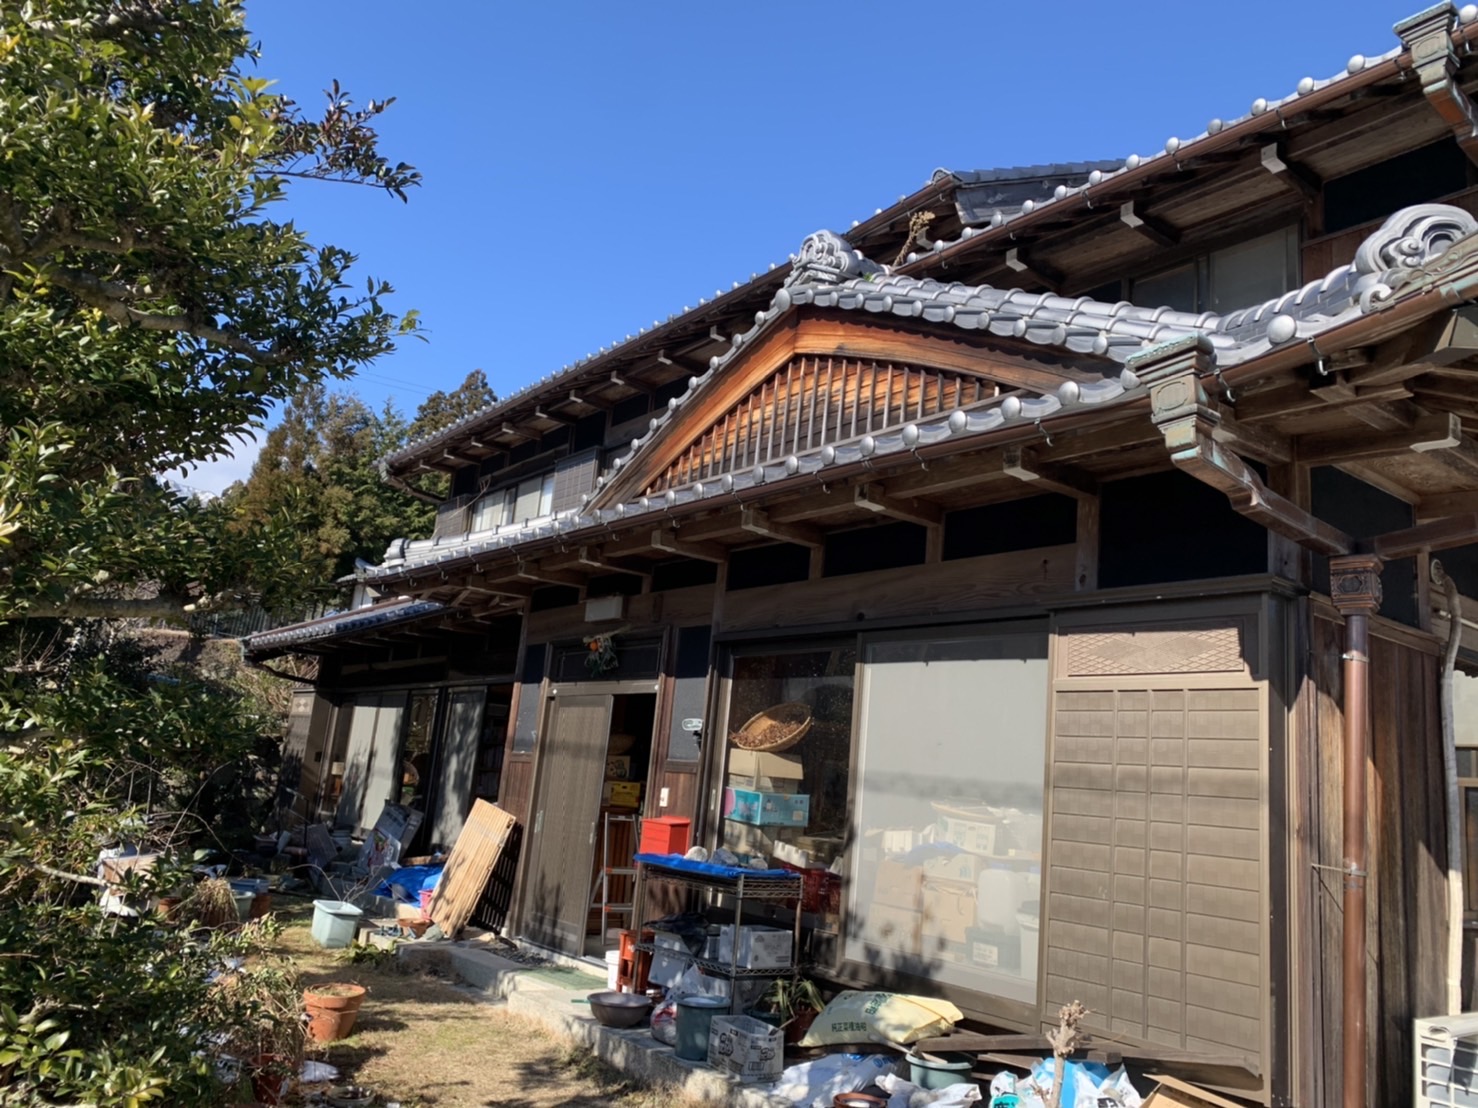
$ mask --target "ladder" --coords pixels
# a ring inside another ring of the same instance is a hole
[[[633,887],[637,871],[634,865],[614,866],[611,858],[612,824],[629,823],[633,825],[631,840],[634,848],[639,817],[635,814],[619,815],[607,811],[603,814],[604,822],[602,841],[602,860],[598,890],[598,895],[601,912],[601,942],[605,942],[610,930],[609,920],[612,915],[627,917],[628,927],[634,927],[634,901],[612,904],[610,890],[611,878],[621,876],[633,877]],[[592,909],[596,898],[592,898]]]

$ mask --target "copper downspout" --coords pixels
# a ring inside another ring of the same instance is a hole
[[[1331,599],[1345,620],[1345,649],[1343,656],[1343,848],[1345,878],[1343,894],[1342,1015],[1343,1108],[1367,1108],[1367,1059],[1366,800],[1369,753],[1369,616],[1379,609],[1381,597],[1380,572],[1383,560],[1372,554],[1355,554],[1330,559]]]

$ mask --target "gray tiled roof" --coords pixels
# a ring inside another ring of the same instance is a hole
[[[508,549],[589,527],[604,526],[803,473],[823,473],[830,467],[912,450],[964,434],[982,434],[1011,424],[1049,420],[1060,412],[1110,404],[1143,390],[1133,365],[1159,346],[1195,336],[1207,341],[1221,369],[1245,363],[1273,350],[1311,341],[1338,326],[1382,309],[1455,243],[1478,233],[1478,219],[1455,207],[1427,203],[1396,212],[1360,246],[1354,262],[1281,297],[1225,315],[1063,297],[903,277],[859,254],[840,236],[823,230],[807,238],[785,283],[748,332],[733,337],[731,348],[658,415],[597,487],[602,487],[670,425],[675,414],[700,394],[736,358],[793,308],[804,305],[917,319],[934,326],[977,331],[1102,359],[1106,375],[1094,383],[1065,382],[1055,393],[1025,398],[1013,395],[740,472],[666,491],[662,496],[560,512],[515,529],[469,536],[460,542],[398,541],[387,553],[387,563],[364,572],[369,580]]]
[[[243,648],[247,654],[256,654],[302,644],[352,636],[371,629],[379,629],[419,621],[446,611],[446,606],[433,601],[398,598],[368,607],[337,613],[312,620],[250,635],[243,640]]]
[[[934,240],[931,250],[936,253],[954,248],[978,234],[986,234],[1030,216],[1029,223],[1061,202],[1089,198],[1096,187],[1126,175],[1145,177],[1160,172],[1177,172],[1180,162],[1215,146],[1224,133],[1252,122],[1274,128],[1286,110],[1299,110],[1301,100],[1348,83],[1351,87],[1403,53],[1399,44],[1379,56],[1352,55],[1342,72],[1323,79],[1303,77],[1288,95],[1255,99],[1245,113],[1229,118],[1214,118],[1192,138],[1169,137],[1160,150],[1148,155],[1133,154],[1121,159],[967,171],[936,170],[926,188],[946,177],[957,181],[956,201],[965,229],[955,240]],[[634,340],[672,326],[691,314],[712,306],[713,300],[700,297],[697,308],[687,307],[580,359],[441,430],[411,442],[380,460],[382,472],[419,456],[435,442],[449,442],[468,429],[512,413],[518,403],[575,379],[581,372],[621,351]],[[1082,184],[1059,183],[1048,196],[1020,199],[1010,211],[991,201],[987,192],[972,198],[969,188],[1044,176],[1076,176],[1087,174]],[[735,281],[730,291],[778,283],[785,275],[787,262],[772,263],[767,273],[751,274],[749,282]],[[1464,34],[1478,33],[1478,5],[1468,4],[1453,14]],[[906,260],[915,263],[929,251],[911,253]],[[715,299],[729,294],[715,290]]]

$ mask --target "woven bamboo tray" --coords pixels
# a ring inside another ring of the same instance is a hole
[[[730,743],[743,749],[760,752],[776,752],[788,749],[801,741],[812,727],[812,712],[809,706],[800,702],[786,702],[766,709],[750,718],[739,730],[730,735]]]

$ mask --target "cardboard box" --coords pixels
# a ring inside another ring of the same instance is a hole
[[[949,942],[966,943],[968,931],[974,928],[976,921],[976,887],[965,883],[925,880],[922,887],[923,919],[921,931],[924,935],[941,937]]]
[[[989,856],[994,854],[996,849],[997,827],[996,823],[945,815],[940,815],[938,822],[938,839],[955,845],[968,852]]]
[[[790,966],[792,961],[793,934],[791,930],[760,925],[744,925],[739,928],[739,943],[738,966],[749,969],[782,968]],[[726,924],[721,927],[715,960],[726,964],[731,961],[734,939],[734,925]]]
[[[859,940],[865,945],[914,955],[922,953],[921,915],[917,908],[913,909],[876,903],[871,903],[863,909],[861,915]]]
[[[607,806],[633,808],[639,807],[642,785],[638,782],[614,781],[605,781],[603,790],[602,803]]]
[[[922,885],[924,878],[922,867],[904,864],[888,857],[879,862],[876,872],[873,897],[875,903],[907,908],[917,911],[921,904]]]
[[[1146,1075],[1150,1080],[1157,1081],[1157,1085],[1143,1101],[1143,1108],[1239,1108],[1238,1102],[1225,1098],[1187,1082],[1165,1075]]]
[[[707,1061],[711,1067],[734,1076],[742,1083],[771,1083],[778,1079],[783,1069],[783,1030],[749,1016],[716,1016],[711,1020]]]
[[[764,792],[738,787],[727,787],[724,793],[723,813],[725,818],[754,825],[804,827],[809,821],[809,795],[801,794],[794,795]]]
[[[939,880],[974,883],[978,882],[980,874],[989,864],[989,859],[982,855],[962,851],[954,854],[943,854],[928,858],[923,863],[923,872],[925,877]]]
[[[631,757],[627,755],[608,755],[606,759],[605,779],[610,780],[618,780],[622,781],[629,780],[631,775]]]
[[[798,756],[747,750],[733,747],[729,752],[728,773],[750,777],[761,776],[798,781],[803,778],[803,762]]]
[[[997,928],[973,927],[967,933],[967,954],[969,962],[980,967],[1014,974],[1019,970],[1021,941],[1018,934],[1009,934]]]
[[[731,784],[770,792],[793,793],[798,791],[804,775],[803,764],[799,757],[783,754],[759,752],[734,748],[729,751],[728,771]]]

